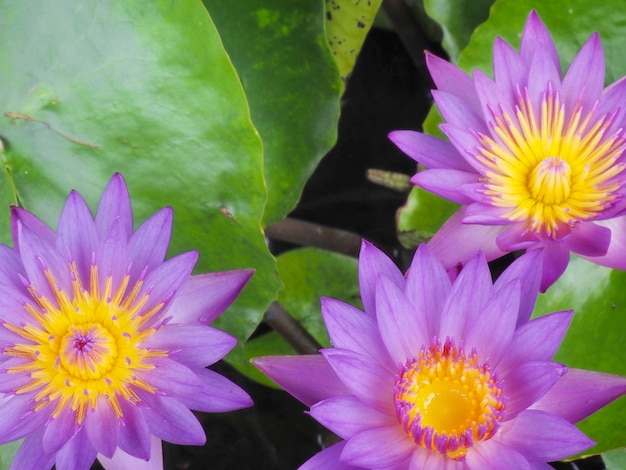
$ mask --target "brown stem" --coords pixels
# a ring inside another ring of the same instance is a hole
[[[300,354],[317,354],[319,349],[322,347],[308,331],[304,329],[300,323],[295,319],[277,302],[272,302],[268,308],[264,315],[264,321],[276,331]]]

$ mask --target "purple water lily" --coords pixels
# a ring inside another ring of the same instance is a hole
[[[594,443],[573,425],[626,392],[626,378],[602,373],[571,369],[551,360],[566,332],[573,312],[558,312],[529,320],[541,279],[541,251],[534,250],[515,261],[494,284],[482,253],[470,260],[452,284],[444,268],[424,244],[418,249],[407,275],[403,276],[390,259],[369,243],[363,243],[359,265],[359,279],[364,312],[335,299],[322,299],[322,313],[334,348],[321,350],[321,355],[260,357],[252,360],[258,368],[310,408],[314,418],[343,439],[312,457],[301,469],[380,468],[446,470],[479,469],[550,469],[546,462],[565,458],[589,448]]]
[[[455,66],[428,53],[427,62],[436,87],[432,94],[445,122],[441,127],[450,142],[412,131],[393,131],[389,138],[408,155],[428,168],[413,177],[412,182],[462,206],[432,239],[429,246],[448,268],[465,263],[480,248],[490,260],[513,250],[542,248],[545,257],[542,290],[546,289],[565,271],[571,251],[599,264],[626,270],[626,258],[623,254],[626,238],[625,162],[626,158],[626,78],[604,89],[604,59],[598,34],[594,34],[581,49],[562,78],[558,54],[550,35],[536,13],[532,11],[525,25],[519,53],[499,37],[495,42],[493,56],[494,79],[477,69],[471,77]]]
[[[221,359],[237,343],[235,338],[208,325],[233,301],[253,273],[250,269],[197,275],[191,275],[198,253],[188,252],[164,261],[171,233],[172,208],[161,209],[133,232],[130,199],[122,176],[113,175],[102,196],[95,220],[81,196],[72,191],[63,209],[56,233],[24,209],[12,207],[13,248],[0,244],[0,362],[0,391],[3,395],[0,411],[0,443],[24,438],[11,469],[89,469],[97,457],[107,468],[162,468],[161,439],[178,444],[201,445],[206,441],[205,431],[189,409],[211,412],[229,411],[252,405],[251,399],[242,389],[206,367]]]

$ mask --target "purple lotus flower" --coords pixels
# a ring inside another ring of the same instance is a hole
[[[235,384],[205,367],[216,362],[235,346],[237,339],[208,325],[234,300],[252,274],[251,269],[190,276],[197,259],[197,252],[188,252],[164,261],[171,231],[172,208],[163,208],[133,232],[130,200],[123,178],[118,174],[111,179],[102,196],[95,221],[81,195],[72,191],[61,214],[56,234],[28,211],[12,207],[12,232],[14,248],[0,244],[0,392],[4,393],[0,407],[0,444],[24,438],[11,468],[20,469],[88,469],[97,457],[108,468],[157,468],[162,466],[161,439],[180,444],[203,445],[206,433],[189,409],[211,412],[228,411],[250,406],[251,398]]]
[[[476,69],[472,78],[458,68],[427,53],[428,66],[436,86],[433,97],[446,122],[441,127],[450,142],[412,131],[393,131],[389,138],[405,153],[428,168],[413,177],[412,182],[462,206],[432,239],[429,246],[448,268],[465,263],[480,248],[490,260],[513,250],[543,248],[545,257],[542,290],[547,289],[563,272],[568,264],[570,251],[603,265],[626,270],[626,258],[623,254],[626,238],[625,200],[626,163],[626,79],[622,79],[604,90],[604,59],[598,34],[594,34],[580,50],[563,78],[556,49],[547,30],[536,13],[532,11],[523,31],[519,53],[498,37],[495,42],[493,56],[494,80]]]
[[[364,312],[334,299],[322,299],[322,313],[334,348],[321,350],[321,355],[261,357],[252,361],[267,375],[310,408],[313,417],[344,440],[312,457],[301,469],[383,468],[444,470],[479,469],[550,469],[546,462],[567,457],[587,449],[594,443],[572,425],[626,392],[626,378],[605,374],[567,368],[550,360],[566,332],[573,312],[557,312],[528,321],[538,292],[541,273],[541,252],[536,250],[524,255],[509,267],[493,285],[485,258],[480,253],[471,260],[452,284],[442,265],[423,244],[418,250],[405,278],[387,257],[370,244],[364,243],[360,254],[359,277]]]

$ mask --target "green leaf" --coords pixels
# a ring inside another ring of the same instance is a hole
[[[225,45],[243,82],[250,107],[252,118],[263,141],[264,153],[264,171],[268,192],[268,200],[263,220],[265,225],[283,219],[299,200],[304,184],[322,158],[336,141],[336,131],[339,113],[339,92],[341,84],[334,62],[325,43],[323,1],[261,0],[237,1],[203,0],[215,21]]]
[[[608,452],[602,454],[602,458],[605,464],[606,470],[621,470],[626,468],[626,449],[623,448],[621,449]]]
[[[370,0],[366,1],[356,0],[325,0],[326,34],[327,41],[336,63],[342,80],[346,82],[353,68],[366,36],[370,29],[383,0]]]
[[[23,441],[24,440],[20,439],[0,446],[0,470],[9,470],[12,462],[17,452]]]
[[[331,297],[361,308],[358,283],[357,260],[351,257],[314,248],[302,248],[287,252],[277,257],[277,265],[280,277],[285,284],[278,297],[279,303],[324,347],[331,346],[321,314],[320,296]],[[243,353],[248,359],[259,356],[279,354],[295,354],[294,350],[275,332],[270,332],[249,341],[245,344]],[[273,383],[258,372],[250,373],[244,369],[239,369],[267,385]]]
[[[468,43],[472,33],[476,27],[487,19],[489,15],[489,9],[495,0],[476,0],[472,1],[462,0],[424,0],[424,7],[427,14],[434,20],[438,22],[443,32],[443,36],[442,45],[448,54],[451,62],[456,63],[460,53]]]
[[[172,205],[176,214],[170,254],[196,249],[201,250],[197,271],[214,271],[255,266],[256,274],[231,312],[219,319],[218,325],[243,340],[255,329],[264,310],[278,290],[274,261],[267,249],[260,226],[266,195],[263,178],[262,145],[251,123],[243,90],[209,15],[201,3],[158,0],[149,2],[105,1],[97,2],[36,0],[25,2],[4,2],[0,7],[0,44],[0,84],[0,133],[5,145],[5,170],[0,186],[15,184],[20,202],[54,228],[63,202],[71,189],[77,189],[94,209],[105,185],[114,172],[122,172],[130,190],[136,222],[140,222],[163,206]],[[2,210],[1,238],[8,242],[8,210]],[[1,190],[2,205],[11,201],[10,191]]]
[[[626,272],[618,271],[593,264],[576,256],[572,256],[569,266],[562,277],[544,294],[539,296],[535,310],[536,315],[549,313],[554,311],[574,309],[575,313],[567,334],[554,359],[570,367],[626,375],[626,365],[622,356],[626,335],[624,331],[624,322],[626,318]],[[580,423],[579,428],[597,442],[597,446],[585,452],[585,454],[597,453],[623,446],[626,442],[622,431],[626,416],[626,398],[623,397]]]
[[[411,189],[407,202],[398,212],[397,226],[399,239],[403,246],[410,248],[415,248],[421,243],[428,241],[443,224],[457,209],[458,205],[416,186]]]

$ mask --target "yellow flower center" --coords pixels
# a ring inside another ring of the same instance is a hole
[[[75,412],[77,424],[82,424],[87,409],[94,409],[100,398],[104,398],[113,409],[117,417],[122,417],[120,399],[136,405],[140,401],[136,393],[137,388],[154,394],[157,389],[137,376],[137,372],[155,368],[149,359],[167,356],[167,351],[143,349],[140,344],[155,333],[156,329],[145,325],[163,308],[163,301],[144,311],[150,293],[140,295],[143,284],[142,276],[128,292],[130,277],[127,272],[114,292],[112,277],[106,277],[103,292],[100,291],[98,269],[96,265],[91,266],[88,290],[84,287],[75,264],[71,262],[69,266],[72,282],[72,292],[68,294],[62,290],[52,274],[46,267],[43,272],[55,297],[50,299],[38,292],[32,284],[27,287],[33,300],[24,304],[33,321],[21,325],[5,322],[2,326],[22,337],[24,341],[6,348],[3,354],[26,359],[25,364],[8,368],[7,373],[28,374],[30,381],[16,390],[16,394],[34,392],[35,411],[54,405],[50,415],[55,418],[68,407]]]
[[[494,119],[493,128],[498,140],[482,134],[478,136],[481,146],[477,151],[477,159],[489,168],[484,175],[484,191],[494,205],[508,209],[503,216],[511,221],[527,223],[527,230],[551,239],[559,239],[559,229],[564,236],[569,232],[563,228],[572,227],[578,222],[597,218],[603,210],[612,206],[622,185],[621,179],[625,165],[617,161],[626,148],[626,141],[622,128],[610,133],[614,117],[609,115],[594,117],[595,108],[583,114],[582,104],[578,102],[566,121],[565,106],[558,95],[550,90],[544,94],[538,116],[527,94],[519,97],[513,118],[502,108],[499,113],[492,109]]]
[[[443,345],[439,343],[420,350],[417,358],[410,358],[396,376],[394,395],[394,402],[398,419],[407,434],[419,445],[428,450],[435,451],[456,460],[462,460],[475,442],[489,439],[494,435],[504,414],[504,401],[499,383],[486,364],[479,364],[475,350],[468,356],[449,339]]]

